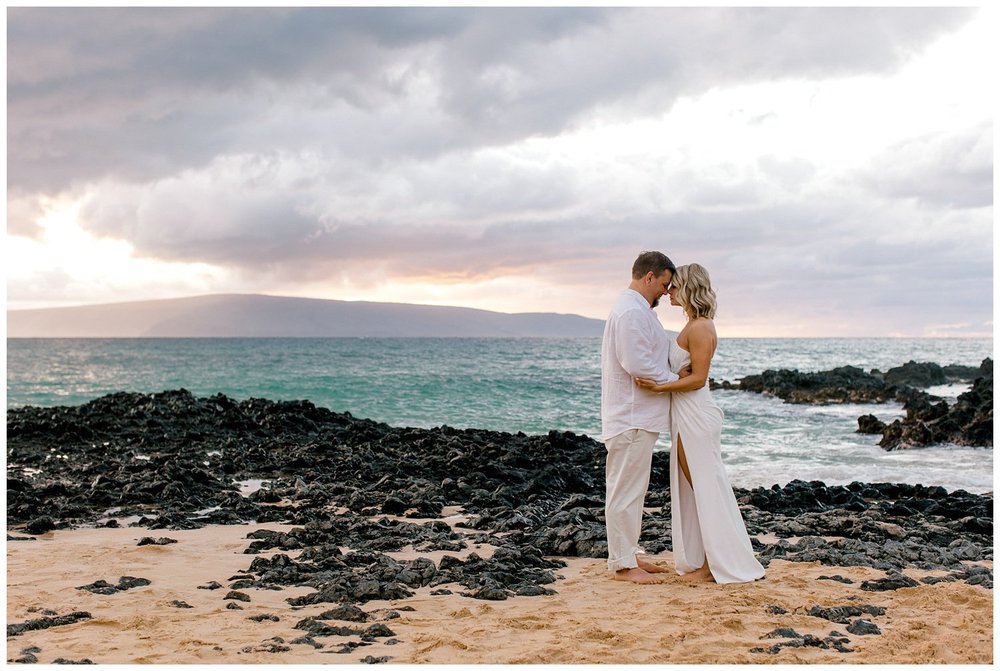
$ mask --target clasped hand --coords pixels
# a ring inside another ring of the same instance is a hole
[[[656,392],[662,392],[667,391],[667,387],[669,383],[660,383],[648,378],[638,377],[634,379],[638,386],[649,391]],[[679,378],[683,378],[692,375],[692,368],[688,366],[679,371],[678,374]]]

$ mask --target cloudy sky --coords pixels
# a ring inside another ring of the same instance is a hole
[[[698,261],[709,269],[721,301],[716,323],[722,336],[916,336],[991,335],[993,328],[993,121],[995,12],[985,8],[547,8],[396,8],[275,9],[8,8],[7,16],[7,303],[9,310],[231,292],[467,306],[507,312],[552,311],[604,318],[640,250],[661,249],[679,264]],[[678,310],[660,307],[661,319],[670,329],[683,325]]]

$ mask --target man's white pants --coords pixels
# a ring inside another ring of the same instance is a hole
[[[606,473],[606,503],[605,508],[608,548],[608,568],[613,571],[637,567],[636,554],[644,552],[639,545],[644,500],[649,485],[652,453],[659,434],[641,429],[631,429],[606,441],[607,454]]]

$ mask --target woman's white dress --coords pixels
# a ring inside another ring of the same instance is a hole
[[[716,405],[707,384],[699,390],[671,393],[671,429],[672,447],[670,458],[671,502],[673,552],[677,571],[681,574],[692,572],[703,565],[707,554],[709,567],[717,583],[748,582],[764,576],[764,569],[755,556],[722,460],[721,448],[722,410]],[[676,373],[690,364],[690,354],[674,342],[669,353],[670,369]],[[680,467],[677,446],[680,439],[693,484],[689,484]]]

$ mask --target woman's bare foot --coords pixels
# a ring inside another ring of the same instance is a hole
[[[707,561],[703,566],[696,570],[685,574],[680,577],[680,580],[687,582],[715,582],[714,578],[707,563]]]
[[[628,581],[640,584],[654,584],[663,582],[663,577],[652,574],[639,567],[615,571],[614,580]]]
[[[666,573],[670,571],[669,569],[658,564],[647,562],[637,558],[637,563],[639,568],[644,570],[648,573]]]

